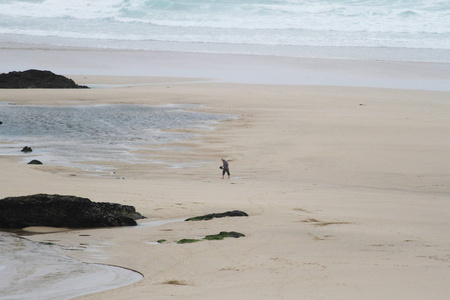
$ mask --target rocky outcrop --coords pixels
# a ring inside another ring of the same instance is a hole
[[[144,218],[141,214],[137,213],[133,206],[123,205],[112,203],[92,202],[90,199],[73,196],[41,194],[16,197],[9,197],[0,200],[0,228],[22,228],[32,226],[44,226],[57,227],[80,228],[110,227],[117,226],[133,226],[137,225],[135,220]]]
[[[70,89],[85,88],[89,88],[86,86],[78,85],[71,79],[65,77],[61,75],[57,75],[50,71],[46,71],[38,70],[31,69],[26,71],[20,72],[14,72],[4,73],[0,74],[0,88],[7,89],[15,89],[38,88]]]
[[[233,217],[237,217],[248,216],[248,214],[242,211],[236,210],[232,210],[234,211],[230,211],[222,213],[217,213],[209,214],[201,216],[194,217],[186,219],[185,221],[197,221],[210,220],[214,218]]]

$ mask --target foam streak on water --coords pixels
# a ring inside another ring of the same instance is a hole
[[[59,300],[72,299],[79,296],[121,287],[134,283],[142,279],[141,274],[124,269],[105,265],[87,264],[66,256],[50,246],[20,238],[0,231],[0,300],[24,299],[35,300]]]
[[[139,162],[139,157],[131,152],[135,147],[152,144],[165,144],[174,143],[184,139],[194,137],[192,133],[179,132],[175,130],[182,129],[207,128],[222,120],[230,119],[231,115],[216,114],[188,111],[183,109],[191,106],[170,105],[166,106],[126,105],[57,106],[38,106],[0,105],[0,117],[3,123],[0,128],[0,154],[7,155],[19,155],[22,148],[27,145],[33,149],[32,155],[48,164],[66,165],[73,166],[75,162],[96,161],[108,161]]]
[[[295,56],[305,47],[353,47],[366,49],[422,49],[450,51],[450,2],[439,0],[254,0],[109,0],[95,1],[89,0],[67,1],[50,0],[34,1],[0,0],[0,42],[21,42],[67,46],[78,46],[131,49],[188,51],[263,54],[275,54]],[[431,52],[429,59],[433,61],[450,61],[449,54]]]

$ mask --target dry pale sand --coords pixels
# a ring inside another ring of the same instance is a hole
[[[0,157],[0,197],[42,193],[70,194],[89,198],[94,201],[108,201],[131,205],[148,217],[139,227],[65,231],[33,235],[27,238],[37,241],[52,241],[62,246],[65,254],[85,261],[122,266],[142,272],[144,279],[129,286],[85,296],[78,299],[447,299],[450,292],[450,155],[450,92],[442,92],[344,87],[275,86],[214,83],[188,83],[180,78],[122,78],[78,76],[74,80],[81,84],[154,83],[150,85],[130,85],[88,90],[2,90],[0,101],[24,104],[144,103],[149,104],[192,103],[205,105],[204,111],[236,114],[239,119],[223,122],[211,130],[203,130],[200,137],[177,144],[181,151],[150,147],[139,150],[172,162],[210,162],[195,168],[169,168],[158,164],[118,165],[115,175],[89,176],[76,169],[47,166],[31,166],[20,163],[17,158]],[[183,238],[199,238],[222,231],[236,231],[246,234],[244,238],[179,245],[175,242]],[[236,209],[246,211],[250,217],[217,219],[201,222],[183,222],[183,218]],[[229,160],[233,178],[222,180],[219,168],[221,156]],[[158,244],[162,238],[168,242]]]

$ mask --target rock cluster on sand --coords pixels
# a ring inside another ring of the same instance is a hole
[[[78,85],[71,79],[65,77],[61,75],[57,75],[50,71],[46,71],[38,70],[31,69],[26,71],[20,72],[14,72],[4,73],[0,74],[0,88],[9,89],[41,88],[71,89],[82,88],[89,88],[86,86]]]
[[[122,205],[114,203],[108,203],[92,202],[90,199],[73,196],[41,194],[16,197],[9,197],[0,200],[0,228],[22,228],[32,226],[45,226],[58,227],[81,228],[107,227],[120,226],[133,226],[137,225],[135,220],[144,218],[141,214],[137,213],[133,206]]]

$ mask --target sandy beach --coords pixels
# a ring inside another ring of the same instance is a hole
[[[93,176],[78,169],[58,166],[30,166],[21,162],[20,157],[0,156],[0,198],[40,193],[75,195],[97,201],[132,205],[147,218],[136,227],[58,231],[28,228],[35,234],[25,237],[33,241],[52,242],[65,254],[84,262],[120,266],[143,274],[143,279],[131,285],[78,297],[77,299],[428,299],[446,299],[450,291],[450,219],[450,92],[443,87],[450,82],[449,64],[396,63],[337,61],[332,66],[347,66],[329,71],[298,61],[298,65],[280,63],[279,59],[268,60],[267,66],[279,65],[270,76],[284,78],[270,85],[263,72],[245,65],[242,79],[232,82],[226,79],[239,72],[238,61],[245,61],[245,57],[232,58],[235,64],[206,72],[208,64],[189,72],[196,59],[182,66],[170,60],[175,54],[169,53],[160,65],[152,65],[162,53],[156,53],[147,60],[148,53],[128,52],[129,58],[118,63],[116,51],[108,52],[113,61],[111,68],[106,67],[108,53],[96,62],[99,52],[83,52],[73,64],[59,65],[51,50],[24,50],[19,70],[32,60],[40,63],[28,67],[52,69],[74,79],[77,83],[97,86],[88,90],[1,90],[0,101],[17,105],[164,104],[200,104],[203,112],[233,114],[238,118],[219,123],[212,129],[195,130],[200,136],[176,144],[142,147],[137,150],[166,162],[181,163],[203,162],[193,167],[171,168],[164,164],[136,164],[114,163],[115,173]],[[209,221],[185,222],[184,218],[237,209],[247,212],[249,217],[214,219]],[[236,231],[245,234],[243,238],[182,244],[175,243],[183,238],[196,239],[222,231]],[[337,83],[324,85],[317,81],[304,85],[287,81],[290,73]],[[221,179],[221,157],[230,161],[231,179]],[[6,62],[10,51],[4,49],[0,52],[5,60],[1,72],[15,64]],[[223,64],[222,56],[207,55],[215,65]],[[389,86],[374,87],[363,82],[376,82],[375,78]],[[56,55],[66,56],[66,50],[59,50]],[[362,79],[352,85],[352,78]]]

